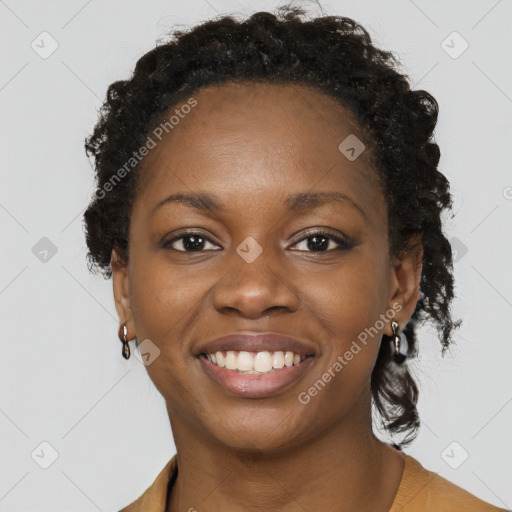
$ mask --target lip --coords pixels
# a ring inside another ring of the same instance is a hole
[[[227,391],[237,396],[248,398],[265,398],[276,394],[286,389],[299,379],[313,361],[314,357],[308,357],[297,365],[282,368],[272,373],[259,375],[247,374],[243,374],[219,366],[211,362],[202,353],[198,358],[205,373],[219,384]]]
[[[268,332],[264,333],[253,334],[246,331],[233,334],[215,339],[208,342],[201,346],[194,356],[198,357],[202,354],[229,350],[255,352],[267,351],[271,352],[280,351],[284,352],[289,351],[302,355],[308,356],[315,355],[314,350],[304,343],[296,339],[286,336]]]

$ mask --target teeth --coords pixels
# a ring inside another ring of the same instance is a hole
[[[282,351],[275,351],[273,355],[273,368],[278,369],[279,369],[283,368],[285,363],[284,354]]]
[[[237,368],[237,359],[235,355],[234,351],[227,351],[225,359],[225,367],[230,370],[236,370]]]
[[[240,351],[238,357],[237,361],[236,368],[237,369],[241,371],[246,371],[253,370],[253,358],[250,352],[244,351]]]
[[[217,352],[205,355],[211,362],[221,367],[224,367],[230,370],[237,370],[242,373],[255,374],[269,373],[282,368],[297,365],[307,357],[303,355],[296,354],[291,351],[278,351],[274,352],[264,351],[255,353],[246,351],[226,351],[228,352],[217,351]]]
[[[218,366],[223,367],[225,366],[225,359],[222,352],[221,351],[217,351],[215,355],[217,360],[216,363]]]
[[[273,366],[273,361],[271,353],[267,351],[262,352],[258,352],[254,358],[254,370],[263,373],[267,373],[271,371]]]

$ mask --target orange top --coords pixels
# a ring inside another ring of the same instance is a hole
[[[395,499],[389,512],[506,512],[506,509],[502,509],[485,502],[458,486],[435,473],[425,469],[415,458],[405,454],[405,467]],[[177,477],[177,459],[175,454],[159,474],[151,486],[135,501],[119,512],[165,512],[168,490],[170,490]]]

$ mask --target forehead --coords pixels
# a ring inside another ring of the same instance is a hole
[[[232,82],[204,88],[191,95],[198,104],[186,114],[182,113],[178,122],[161,139],[143,162],[142,177],[142,193],[155,197],[179,189],[187,192],[198,191],[206,192],[205,187],[242,194],[249,190],[254,194],[284,187],[302,192],[318,185],[342,188],[344,192],[350,189],[357,189],[359,194],[364,194],[377,205],[379,190],[377,176],[370,166],[365,151],[352,162],[340,151],[339,146],[347,137],[357,137],[360,141],[364,137],[352,113],[333,98],[307,86],[293,84],[239,83]],[[184,100],[171,108],[166,120],[188,101]]]

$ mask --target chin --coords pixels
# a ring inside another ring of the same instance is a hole
[[[304,441],[301,428],[290,421],[290,415],[281,413],[275,416],[265,414],[263,409],[262,414],[257,416],[248,414],[244,414],[238,419],[234,413],[224,416],[230,418],[229,422],[222,423],[219,417],[219,423],[212,426],[211,422],[205,426],[213,437],[219,442],[227,447],[240,452],[257,454],[262,452],[276,454],[296,446]]]

